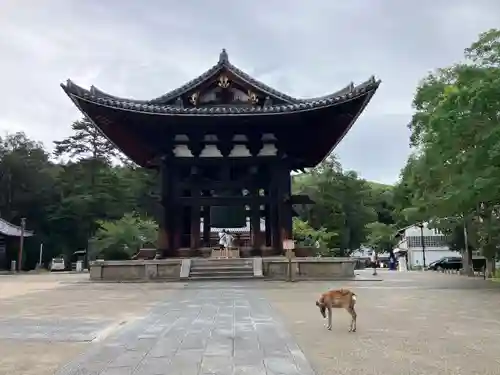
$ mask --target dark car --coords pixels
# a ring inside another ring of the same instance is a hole
[[[437,271],[448,270],[460,270],[462,267],[462,258],[460,257],[444,257],[442,258],[429,264],[427,268],[429,270]]]
[[[448,270],[455,270],[457,271],[463,268],[463,263],[461,257],[443,257],[437,261],[430,263],[427,268],[429,270],[439,271]],[[481,256],[474,256],[472,259],[473,270],[477,272],[483,270],[486,265],[486,259]]]

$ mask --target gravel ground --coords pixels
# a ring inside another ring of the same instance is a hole
[[[490,282],[479,280],[473,280],[453,275],[426,273],[382,273],[383,282],[342,284],[334,283],[298,283],[285,286],[283,290],[268,290],[262,291],[285,321],[288,328],[319,374],[426,374],[498,374],[500,367],[498,348],[500,344],[500,289]],[[331,333],[324,328],[322,319],[314,302],[322,291],[339,287],[351,288],[358,296],[358,330],[356,334],[348,333],[350,317],[345,311],[334,311],[333,326]]]
[[[335,282],[249,282],[245,283],[221,282],[147,284],[96,284],[85,282],[89,275],[62,274],[8,276],[0,275],[0,374],[48,375],[64,364],[73,361],[100,342],[105,342],[123,327],[142,319],[160,303],[177,302],[181,296],[204,295],[204,290],[251,290],[251,295],[265,297],[318,374],[426,374],[498,374],[500,366],[498,351],[500,344],[500,284],[452,275],[444,275],[427,272],[396,273],[381,271],[379,277],[382,281],[371,280],[369,272],[361,271],[360,275],[369,281],[341,283]],[[350,288],[358,295],[358,333],[348,333],[349,315],[344,311],[334,311],[332,332],[327,330],[315,304],[320,292],[339,287]]]

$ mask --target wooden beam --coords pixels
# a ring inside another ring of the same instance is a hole
[[[252,202],[252,198],[248,196],[244,196],[240,197],[201,197],[197,198],[191,197],[181,197],[177,199],[180,205],[187,206],[191,206],[195,205],[202,206],[231,206],[250,205]],[[272,201],[271,197],[262,196],[255,198],[258,204],[262,205],[263,204],[269,203]]]
[[[255,182],[248,179],[243,180],[222,182],[224,181],[202,181],[204,180],[196,181],[183,181],[178,184],[184,189],[188,189],[194,186],[199,186],[203,190],[216,190],[235,189],[239,188],[243,189],[260,188],[265,188],[267,184],[265,181],[259,181]]]
[[[298,204],[315,204],[315,203],[308,195],[304,195],[303,194],[299,195],[293,195],[288,199],[285,201],[293,205]]]

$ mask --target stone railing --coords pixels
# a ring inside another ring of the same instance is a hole
[[[355,277],[354,271],[356,260],[349,258],[325,257],[296,257],[291,260],[292,266],[292,280],[318,280],[351,279]],[[283,257],[277,257],[275,258],[263,258],[263,273],[265,278],[274,279],[289,279],[289,260]]]
[[[167,259],[165,260],[137,260],[115,261],[108,261],[98,260],[90,263],[90,279],[97,281],[152,281],[156,280],[173,281],[180,280],[181,259]]]
[[[90,263],[90,279],[94,281],[127,282],[168,281],[177,281],[189,278],[190,264],[190,259],[166,259],[164,260],[143,260],[109,261],[98,260]],[[303,280],[342,280],[353,279],[356,260],[349,258],[334,258],[324,257],[320,258],[306,257],[297,257],[291,259],[291,279],[296,281]],[[284,257],[255,257],[254,262],[254,273],[255,275],[256,260],[259,260],[257,273],[267,279],[282,280],[290,279],[289,273],[290,265],[288,259]]]

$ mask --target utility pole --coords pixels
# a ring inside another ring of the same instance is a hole
[[[26,222],[26,218],[21,218],[21,233],[19,245],[18,258],[18,271],[20,272],[22,269],[23,249],[24,245],[24,238]]]
[[[423,229],[424,225],[423,222],[422,222],[417,225],[420,227],[420,234],[422,250],[423,260],[423,266],[425,269],[426,265],[426,262],[425,247]]]
[[[463,263],[465,270],[466,275],[469,276],[473,276],[473,271],[471,258],[469,256],[468,234],[467,227],[467,223],[465,213],[464,216],[463,230],[464,238],[464,251],[465,253],[462,258],[463,258]]]

